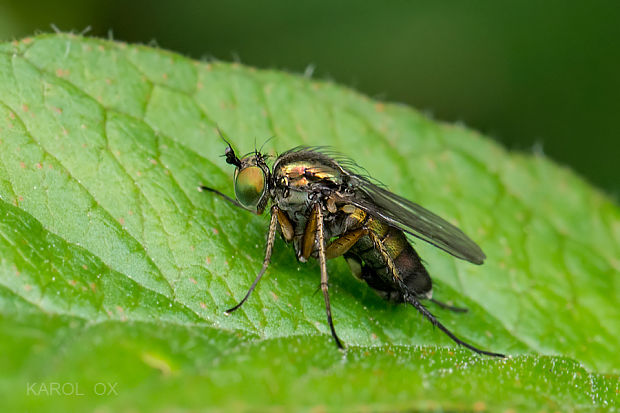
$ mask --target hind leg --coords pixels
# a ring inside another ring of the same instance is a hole
[[[428,299],[437,305],[442,308],[448,310],[455,312],[459,312],[463,313],[468,311],[468,309],[463,307],[459,307],[453,306],[433,298]]]
[[[505,358],[505,355],[480,349],[458,338],[446,327],[422,304],[417,296],[409,290],[406,284],[402,281],[397,269],[392,259],[388,253],[379,237],[370,232],[371,238],[376,247],[380,252],[391,275],[395,284],[398,288],[405,302],[410,304],[436,327],[438,328],[457,344],[465,347],[477,353],[496,357]]]

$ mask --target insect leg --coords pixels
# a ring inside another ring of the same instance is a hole
[[[350,231],[344,234],[329,244],[326,249],[326,258],[329,259],[335,258],[346,253],[358,240],[368,232],[368,230],[364,228],[360,228],[355,230]]]
[[[315,243],[317,239],[317,230],[318,216],[320,212],[321,214],[321,218],[322,220],[322,214],[319,205],[315,204],[316,205],[311,212],[308,218],[304,232],[302,237],[301,250],[301,255],[298,257],[301,262],[305,262],[312,252],[314,248]]]
[[[398,275],[398,270],[395,266],[392,259],[387,252],[380,239],[373,231],[369,231],[369,234],[375,246],[381,254],[394,280],[399,287],[403,296],[404,301],[408,302],[435,326],[437,327],[455,342],[479,354],[505,358],[505,355],[498,353],[490,352],[479,349],[463,341],[457,337],[449,330],[425,307],[421,303],[414,294],[409,291],[404,283]]]
[[[379,251],[383,258],[394,281],[400,288],[403,292],[408,291],[407,287],[403,282],[395,265],[393,261],[378,235],[372,230],[367,232],[373,242],[375,248]]]
[[[337,345],[340,349],[344,348],[336,333],[333,323],[328,291],[328,275],[326,265],[324,230],[323,216],[320,204],[316,203],[315,207],[317,222],[316,226],[318,246],[318,255],[321,273],[321,287],[324,297],[325,304],[328,323],[333,337]]]
[[[225,311],[225,313],[229,314],[233,312],[239,308],[248,298],[262,277],[266,270],[270,262],[273,246],[275,238],[276,229],[278,224],[278,206],[273,205],[271,209],[271,218],[265,255],[262,268],[250,287],[243,299],[239,303],[233,307]]]
[[[225,200],[236,206],[245,210],[248,210],[242,206],[238,201],[230,197],[215,189],[208,187],[204,186],[200,186],[199,189],[202,191],[208,191],[214,193],[218,195]]]
[[[458,338],[442,324],[437,320],[435,316],[426,309],[415,296],[410,293],[405,293],[404,296],[405,301],[410,303],[412,305],[425,317],[435,326],[441,330],[452,339],[456,343],[465,347],[477,353],[496,357],[505,358],[505,354],[491,352],[479,349],[465,342]]]
[[[286,213],[279,208],[276,207],[275,210],[277,217],[280,229],[285,241],[290,242],[294,239],[294,230],[292,225]]]
[[[430,301],[441,307],[441,308],[449,310],[455,312],[466,312],[469,310],[466,308],[453,306],[435,299],[431,297]]]

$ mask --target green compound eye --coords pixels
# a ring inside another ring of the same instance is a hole
[[[265,191],[265,174],[261,168],[256,166],[250,166],[239,171],[235,180],[235,194],[238,200],[241,204],[249,209],[257,209],[260,200]]]

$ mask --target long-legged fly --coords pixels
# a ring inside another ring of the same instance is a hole
[[[441,323],[420,301],[430,300],[443,307],[456,311],[467,311],[432,299],[431,279],[420,258],[407,239],[406,234],[419,238],[457,257],[481,265],[486,257],[481,248],[459,229],[430,211],[395,194],[372,182],[354,162],[320,147],[296,147],[278,156],[270,169],[266,162],[267,156],[256,150],[241,158],[237,157],[232,147],[228,144],[225,152],[226,162],[236,167],[234,175],[235,200],[212,188],[201,186],[202,190],[213,192],[232,204],[260,215],[271,200],[271,217],[264,260],[260,271],[242,300],[226,312],[231,313],[241,307],[255,288],[269,265],[276,232],[287,242],[293,244],[298,260],[304,263],[310,256],[319,260],[322,287],[328,323],[333,337],[339,348],[344,348],[336,333],[332,319],[328,290],[327,260],[341,255],[346,259],[354,275],[365,282],[387,300],[409,303],[455,342],[477,353],[505,358],[502,354],[482,350],[458,338]]]

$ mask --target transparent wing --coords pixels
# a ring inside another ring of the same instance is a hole
[[[486,256],[478,245],[473,241],[458,228],[432,212],[371,182],[365,177],[355,174],[351,174],[354,181],[355,195],[347,199],[347,201],[391,225],[446,251],[456,257],[477,264],[482,264]]]

